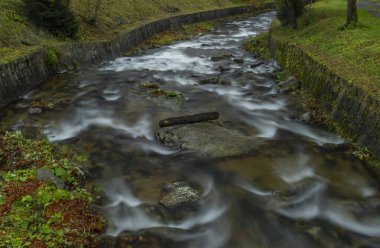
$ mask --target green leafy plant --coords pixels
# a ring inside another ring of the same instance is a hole
[[[353,155],[359,159],[360,160],[369,160],[373,155],[372,151],[371,151],[366,147],[357,146],[355,152],[354,150]]]
[[[57,52],[53,50],[49,50],[47,51],[46,62],[48,66],[53,72],[57,72],[58,70],[59,63],[58,56]]]

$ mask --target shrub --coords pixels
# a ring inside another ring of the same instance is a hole
[[[296,17],[300,17],[304,12],[306,3],[305,0],[279,0],[275,0],[276,9],[277,15],[277,19],[279,19],[282,25],[285,26],[291,24],[292,20],[291,19],[291,12],[289,4],[292,1],[294,5],[294,9]]]
[[[57,54],[57,52],[53,50],[48,50],[47,53],[46,61],[49,68],[55,73],[58,71],[59,62]]]
[[[69,6],[70,0],[24,0],[26,14],[30,20],[38,26],[42,27],[46,29],[53,34],[57,36],[74,38],[78,31],[79,25],[77,20],[74,14],[71,10]]]

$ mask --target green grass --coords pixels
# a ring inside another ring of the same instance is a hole
[[[254,1],[250,0],[146,0],[142,1],[130,0],[102,0],[98,16],[97,22],[95,26],[88,25],[86,21],[93,10],[94,0],[71,0],[71,7],[78,19],[80,24],[80,28],[77,41],[106,40],[111,38],[122,31],[135,27],[142,23],[164,17],[174,15],[205,10],[236,6],[254,2],[259,2],[263,0]],[[69,39],[60,39],[53,36],[47,32],[39,29],[30,23],[23,13],[22,0],[0,0],[0,64],[6,63],[26,54],[43,46],[54,47],[59,44],[66,42],[73,42]]]
[[[281,27],[278,21],[272,25],[272,33],[274,37],[283,41],[297,44],[306,51],[314,58],[331,69],[344,78],[359,85],[370,94],[376,97],[380,97],[380,19],[375,17],[364,11],[359,10],[359,24],[357,25],[345,28],[346,0],[328,0],[313,4],[309,17],[303,16],[300,20],[299,29],[295,30],[288,27]]]
[[[257,36],[249,39],[243,42],[243,49],[254,54],[260,58],[266,60],[271,58],[270,52],[268,46],[268,31],[264,33],[260,34]]]

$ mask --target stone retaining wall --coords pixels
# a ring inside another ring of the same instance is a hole
[[[89,42],[79,42],[60,46],[57,50],[59,64],[54,65],[55,69],[53,69],[47,58],[48,51],[45,48],[6,64],[0,65],[0,108],[49,78],[57,68],[61,70],[69,70],[83,68],[101,63],[103,61],[110,60],[122,55],[126,51],[135,47],[156,34],[177,26],[199,22],[212,20],[229,16],[270,9],[273,9],[273,4],[265,4],[260,7],[246,6],[227,8],[180,15],[149,22],[141,25],[135,29],[123,32],[114,39],[109,41]]]
[[[374,98],[360,88],[358,83],[350,82],[337,74],[326,66],[317,61],[309,54],[294,44],[285,43],[278,40],[270,34],[269,43],[271,52],[275,57],[278,63],[296,75],[301,82],[302,88],[318,101],[324,110],[330,114],[331,118],[344,133],[362,145],[368,147],[374,151],[376,157],[380,158],[380,101]]]

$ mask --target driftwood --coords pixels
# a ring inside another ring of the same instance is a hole
[[[217,112],[209,112],[205,113],[199,113],[201,114],[183,116],[170,118],[163,120],[160,121],[159,124],[160,127],[165,127],[178,125],[196,123],[200,122],[207,121],[215,120],[219,118],[219,113]]]

